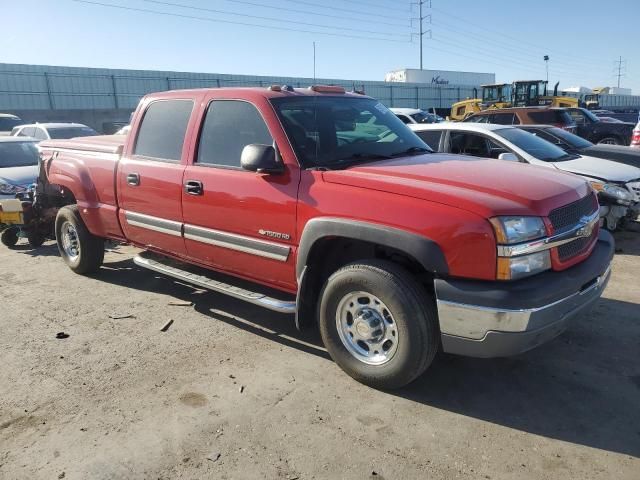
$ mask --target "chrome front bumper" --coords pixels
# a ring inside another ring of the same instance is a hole
[[[465,294],[465,288],[457,286],[458,297],[454,301],[443,298],[439,293],[438,282],[436,286],[437,306],[440,324],[442,345],[445,352],[477,357],[496,357],[513,355],[526,351],[550,340],[564,331],[572,319],[584,313],[599,299],[607,285],[611,274],[610,260],[614,250],[612,241],[599,247],[598,258],[590,259],[592,265],[583,265],[579,275],[572,275],[571,269],[565,271],[566,278],[562,278],[563,272],[553,272],[548,288],[555,289],[554,282],[577,283],[573,292],[566,295],[566,289],[561,298],[550,298],[551,292],[542,297],[545,303],[526,308],[514,308],[513,301],[525,303],[529,300],[535,302],[534,297],[546,282],[534,283],[531,287],[523,288],[513,292],[501,292],[494,282],[490,282],[486,294],[493,306],[462,303],[459,298]],[[474,292],[468,290],[472,298],[483,299],[483,292],[476,287]],[[500,301],[511,304],[502,308]]]

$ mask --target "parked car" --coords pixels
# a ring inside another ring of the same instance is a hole
[[[435,150],[442,152],[515,161],[552,168],[581,176],[590,182],[595,189],[602,193],[604,202],[600,214],[606,227],[611,230],[616,229],[620,221],[635,219],[640,211],[640,169],[635,167],[598,158],[568,153],[544,139],[516,127],[510,126],[476,123],[453,123],[433,125],[410,125],[416,134]],[[611,205],[611,199],[615,199],[615,204]]]
[[[0,136],[6,136],[10,134],[13,128],[23,123],[21,119],[17,116],[12,114],[0,113]]]
[[[552,125],[566,130],[575,133],[577,128],[575,123],[565,108],[533,107],[515,107],[513,108],[491,109],[479,112],[465,119],[464,122],[473,123],[485,123],[505,125],[536,124],[543,124]]]
[[[585,108],[567,108],[567,111],[576,123],[577,127],[576,133],[580,136],[596,144],[629,145],[634,125],[628,122],[610,122],[604,121]],[[549,122],[539,122],[543,124]]]
[[[634,149],[624,146],[601,144],[594,144],[583,138],[561,129],[552,126],[542,125],[522,125],[517,127],[534,134],[550,142],[568,152],[590,157],[600,158],[626,164],[640,168],[640,150]]]
[[[24,137],[31,137],[39,140],[58,139],[67,139],[77,137],[95,136],[99,134],[96,131],[86,125],[74,123],[39,123],[35,124],[22,125],[14,128],[11,133],[11,136]]]
[[[419,124],[424,123],[438,123],[444,121],[444,119],[435,113],[425,112],[424,110],[411,108],[390,108],[390,111],[396,115],[405,124],[415,123]]]
[[[608,281],[614,246],[610,233],[599,230],[597,198],[586,181],[576,176],[497,161],[435,154],[379,101],[332,86],[313,86],[308,89],[275,86],[266,88],[184,90],[147,95],[138,106],[130,134],[42,142],[43,179],[36,194],[37,205],[60,207],[54,224],[61,258],[77,273],[95,272],[103,262],[105,238],[128,242],[147,250],[133,260],[141,267],[280,312],[295,314],[298,327],[317,319],[324,344],[335,362],[358,381],[377,387],[396,388],[411,382],[429,366],[438,350],[479,357],[504,356],[527,350],[556,336],[600,296]],[[371,134],[374,123],[382,133]],[[227,273],[225,281],[216,272]]]
[[[632,133],[631,146],[632,147],[636,148],[640,148],[640,120],[639,120],[634,129]]]
[[[11,199],[15,198],[17,194],[24,192],[36,181],[38,160],[39,156],[37,146],[36,148],[37,140],[23,137],[18,138],[14,137],[0,137],[0,199]]]

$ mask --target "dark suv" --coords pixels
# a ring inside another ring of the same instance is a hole
[[[465,122],[488,123],[505,125],[536,124],[543,124],[556,126],[576,134],[576,125],[570,114],[564,108],[534,107],[517,107],[515,108],[491,109],[476,113],[464,120]]]
[[[626,122],[607,122],[603,121],[590,111],[584,108],[566,108],[567,111],[577,126],[577,134],[595,144],[630,145],[634,124]]]

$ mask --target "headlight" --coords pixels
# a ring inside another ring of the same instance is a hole
[[[25,190],[25,188],[20,186],[9,183],[7,181],[0,179],[0,194],[7,195],[13,195],[17,193],[21,192]]]
[[[496,235],[499,244],[507,245],[508,244],[514,244],[536,239],[546,236],[546,228],[541,217],[510,217],[495,217],[490,220],[494,228]]]
[[[513,257],[499,257],[497,265],[497,279],[502,280],[515,280],[548,270],[551,268],[550,250],[545,250],[537,253]]]
[[[613,184],[604,183],[598,182],[591,182],[591,186],[599,193],[597,194],[605,196],[615,201],[620,204],[625,205],[630,205],[633,201],[633,197],[631,193],[626,188]]]
[[[495,217],[490,220],[494,228],[498,245],[498,251],[501,251],[500,246],[515,245],[546,237],[547,233],[543,219],[539,217]],[[550,250],[545,250],[539,252],[523,255],[503,254],[506,256],[498,256],[497,265],[497,280],[514,280],[542,272],[551,268]]]

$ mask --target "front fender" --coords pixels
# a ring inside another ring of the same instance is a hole
[[[339,237],[365,241],[376,244],[393,248],[410,256],[420,263],[427,271],[447,276],[449,270],[445,256],[438,244],[427,237],[384,225],[331,217],[313,218],[306,224],[301,237],[297,255],[296,270],[296,277],[300,281],[311,251],[315,243],[322,239],[333,237]]]

